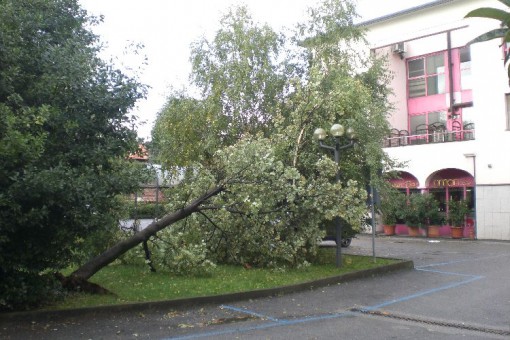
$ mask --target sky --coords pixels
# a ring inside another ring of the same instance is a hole
[[[306,18],[306,9],[319,5],[319,0],[143,0],[78,0],[82,7],[91,15],[104,15],[104,21],[92,29],[106,46],[102,58],[112,59],[120,68],[137,75],[141,82],[150,86],[147,98],[138,102],[132,113],[139,117],[138,135],[146,140],[150,139],[150,133],[157,114],[164,105],[171,88],[181,89],[187,85],[191,66],[189,62],[190,44],[205,36],[211,39],[219,26],[219,21],[231,6],[246,4],[255,21],[272,26],[274,30],[279,31],[284,28],[291,28]],[[357,0],[358,11],[363,21],[433,1],[431,0]],[[143,49],[134,54],[131,45],[144,45]]]

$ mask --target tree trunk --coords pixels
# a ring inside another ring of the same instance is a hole
[[[68,276],[80,280],[87,280],[101,269],[111,263],[116,259],[127,251],[139,244],[147,240],[161,230],[172,224],[189,216],[193,213],[198,211],[201,204],[205,202],[210,198],[218,194],[224,190],[224,186],[219,186],[210,190],[200,197],[196,199],[186,206],[179,210],[164,216],[159,220],[152,223],[143,230],[135,234],[131,237],[121,241],[86,263]]]
[[[149,249],[147,240],[146,239],[143,243],[143,248],[144,250],[146,263],[147,263],[152,273],[153,272],[157,272],[152,263],[151,254],[151,253]]]

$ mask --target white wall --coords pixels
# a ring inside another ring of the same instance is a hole
[[[418,180],[421,188],[425,188],[427,178],[436,171],[447,168],[455,168],[464,170],[475,177],[477,194],[477,238],[510,240],[510,151],[510,131],[506,130],[506,107],[505,94],[510,92],[508,76],[503,61],[503,54],[499,39],[471,45],[471,65],[473,84],[473,105],[475,128],[475,140],[469,141],[405,146],[385,149],[389,156],[398,160],[407,162],[407,167],[401,169],[412,173]],[[391,84],[394,94],[392,100],[395,110],[389,120],[392,126],[399,129],[407,129],[406,64],[399,56],[392,53],[392,45],[405,40],[407,48],[406,58],[422,55],[447,49],[444,31],[453,29],[451,36],[453,48],[463,46],[469,41],[482,33],[498,27],[498,21],[478,18],[465,19],[464,15],[473,9],[483,7],[496,7],[505,8],[498,0],[458,0],[397,18],[372,24],[368,28],[367,38],[372,48],[379,54],[388,55],[389,69],[395,76]],[[474,159],[465,154],[476,154]]]

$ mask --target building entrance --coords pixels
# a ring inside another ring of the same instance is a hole
[[[475,182],[473,176],[465,171],[458,169],[445,169],[432,174],[427,182],[427,191],[433,195],[439,203],[440,207],[440,211],[444,213],[446,218],[448,214],[448,202],[464,200],[467,202],[471,212],[466,220],[466,225],[463,236],[472,238],[475,232],[475,222],[474,218],[475,202]]]

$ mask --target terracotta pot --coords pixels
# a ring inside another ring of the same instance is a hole
[[[451,237],[455,239],[458,239],[463,238],[463,227],[453,227],[452,225],[451,230]]]
[[[428,228],[428,237],[435,238],[441,237],[440,236],[440,229],[441,227],[437,225],[429,225]]]
[[[414,237],[420,236],[419,227],[415,226],[408,226],[408,235]]]
[[[395,233],[395,225],[383,225],[384,230],[384,234],[388,236],[394,235]]]

